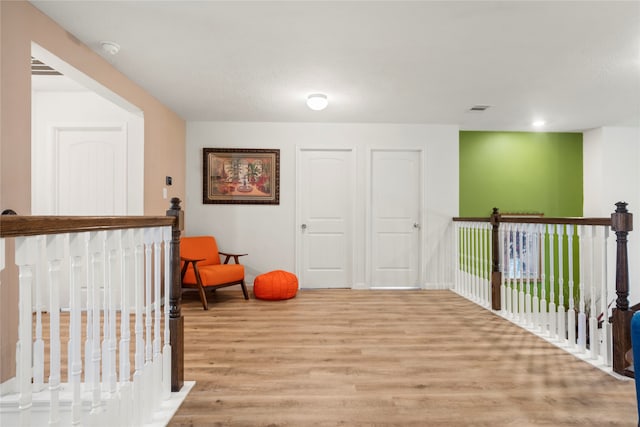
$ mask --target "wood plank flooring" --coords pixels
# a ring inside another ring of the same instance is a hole
[[[185,379],[198,381],[168,426],[568,426],[635,426],[637,422],[634,382],[616,379],[449,291],[301,290],[295,299],[276,302],[243,299],[240,289],[219,291],[210,297],[210,311],[203,311],[195,293],[185,293],[183,311],[185,318]]]

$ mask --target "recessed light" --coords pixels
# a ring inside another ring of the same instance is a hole
[[[317,94],[312,94],[307,97],[307,106],[311,109],[315,111],[319,111],[325,109],[328,104],[328,99],[325,94],[315,93]]]
[[[538,128],[544,127],[546,123],[545,120],[539,119],[534,121],[533,120],[532,125],[533,127]]]

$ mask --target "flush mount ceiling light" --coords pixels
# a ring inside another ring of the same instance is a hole
[[[544,127],[546,123],[545,120],[539,119],[532,122],[532,126],[536,128],[540,128]]]
[[[319,111],[325,109],[328,104],[328,99],[325,94],[315,93],[317,94],[312,94],[307,97],[307,106],[311,109],[315,111]]]
[[[114,42],[110,41],[101,41],[100,44],[103,51],[111,55],[115,55],[119,52],[120,48],[120,45]]]

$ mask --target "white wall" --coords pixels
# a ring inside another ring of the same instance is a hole
[[[127,123],[127,167],[126,171],[128,187],[127,202],[127,215],[142,215],[144,211],[143,203],[144,191],[144,121],[142,117],[132,114],[91,91],[66,91],[38,90],[41,84],[34,83],[35,88],[32,94],[32,215],[46,215],[55,214],[54,164],[51,160],[55,158],[52,135],[48,135],[48,128],[54,124],[75,125],[105,123]],[[57,76],[58,80],[65,77]]]
[[[583,133],[584,217],[608,217],[615,209],[615,203],[619,201],[627,202],[629,211],[634,214],[634,230],[629,234],[628,242],[630,292],[630,303],[634,304],[640,301],[640,128],[634,127],[604,127]],[[611,240],[615,242],[615,234],[611,234]]]
[[[217,237],[221,250],[250,254],[243,259],[247,273],[247,279],[250,284],[256,275],[275,269],[295,271],[296,259],[295,248],[296,232],[295,169],[296,147],[352,147],[356,149],[358,170],[356,188],[365,189],[365,157],[367,148],[420,147],[424,149],[426,158],[425,181],[425,246],[423,250],[426,256],[425,287],[447,287],[452,281],[449,228],[452,217],[457,216],[459,199],[458,146],[458,127],[445,125],[330,124],[300,123],[263,123],[189,122],[187,126],[187,168],[186,172],[185,235],[213,234]],[[269,148],[280,149],[280,205],[203,205],[202,200],[202,147],[249,148]],[[356,221],[361,229],[354,230],[358,247],[356,265],[356,284],[363,284],[365,275],[363,238],[365,221],[364,216]],[[356,208],[356,212],[364,212],[364,201]]]

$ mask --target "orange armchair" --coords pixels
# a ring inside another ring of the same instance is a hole
[[[182,237],[180,243],[181,267],[181,279],[183,288],[198,289],[204,310],[209,310],[205,292],[205,288],[215,289],[239,284],[242,288],[245,300],[249,298],[244,279],[244,266],[239,263],[238,258],[248,254],[232,254],[219,251],[216,240],[213,236],[198,236],[194,237]],[[229,260],[233,257],[236,264],[229,264]],[[221,264],[220,255],[225,256],[225,260]]]

